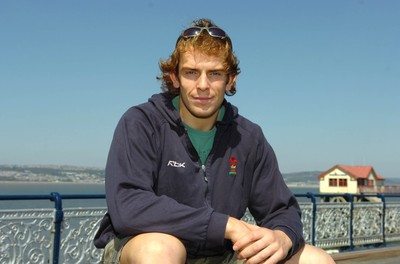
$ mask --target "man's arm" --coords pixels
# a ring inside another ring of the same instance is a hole
[[[228,220],[225,234],[225,238],[231,240],[233,244],[233,249],[238,252],[238,259],[246,259],[246,263],[263,263],[268,260],[271,263],[276,263],[286,257],[292,245],[291,239],[283,232],[279,230],[272,230],[254,225],[249,224],[243,221],[230,217]]]
[[[279,230],[285,233],[290,239],[292,243],[291,247],[289,251],[289,257],[294,254],[303,246],[304,242],[302,235],[301,211],[297,201],[286,184],[280,172],[276,156],[272,148],[265,138],[260,139],[256,152],[255,158],[258,162],[253,173],[253,179],[250,200],[248,205],[250,212],[256,220],[257,225],[275,231]]]

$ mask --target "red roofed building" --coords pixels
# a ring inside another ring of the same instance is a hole
[[[381,175],[377,174],[372,166],[353,166],[337,165],[319,175],[320,187],[320,193],[347,193],[351,194],[364,193],[385,193],[384,179]]]

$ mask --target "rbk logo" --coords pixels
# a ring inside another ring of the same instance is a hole
[[[185,168],[185,162],[181,163],[176,161],[172,161],[170,160],[167,165],[168,166],[180,168],[183,167],[181,168]]]

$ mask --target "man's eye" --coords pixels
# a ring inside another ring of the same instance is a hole
[[[210,77],[208,78],[213,78],[215,80],[219,80],[223,78],[225,78],[226,75],[224,71],[212,71],[214,72],[210,72],[208,76]]]
[[[197,72],[190,70],[185,71],[185,74],[188,75],[195,75],[196,73]]]
[[[210,73],[210,76],[219,77],[224,76],[224,72],[222,71],[214,71]]]

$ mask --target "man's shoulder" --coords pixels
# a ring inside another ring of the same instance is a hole
[[[236,124],[237,122],[238,128],[239,128],[253,135],[256,133],[261,133],[262,135],[262,128],[258,124],[243,116],[238,114],[236,118],[235,119]]]
[[[138,113],[138,112],[144,114],[149,114],[157,112],[157,108],[161,108],[156,106],[166,105],[168,99],[162,94],[154,94],[146,101],[136,105],[134,105],[127,109],[127,111],[123,114],[126,115],[130,115]]]
[[[132,106],[126,110],[122,117],[123,118],[128,119],[130,119],[135,118],[133,119],[144,117],[153,113],[154,113],[155,109],[153,105],[149,102],[143,102],[143,103]]]
[[[176,118],[173,113],[173,107],[168,96],[161,94],[156,94],[151,96],[148,101],[131,107],[123,114],[121,119],[125,120],[127,122],[133,122],[135,123],[140,122],[156,124],[160,125],[160,123],[173,122]]]

